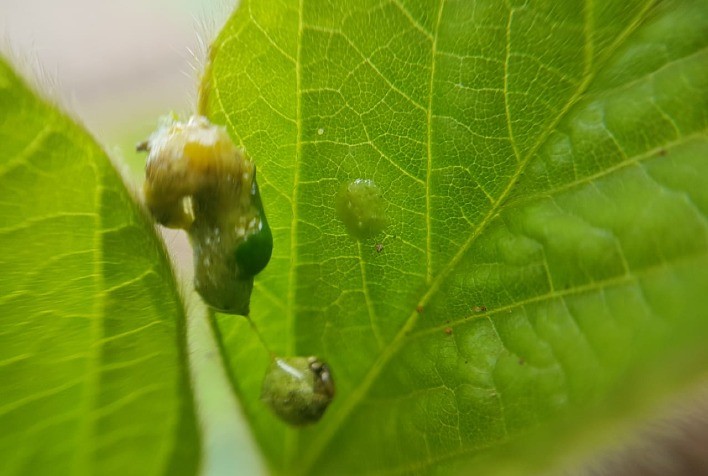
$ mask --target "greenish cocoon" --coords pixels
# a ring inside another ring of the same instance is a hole
[[[289,357],[273,359],[263,381],[261,398],[279,418],[294,426],[301,426],[317,422],[322,416],[335,395],[333,379],[328,366],[316,357]]]
[[[363,240],[374,236],[382,231],[387,226],[386,209],[386,203],[379,188],[372,180],[362,179],[356,179],[342,187],[336,197],[336,208],[338,216],[345,226],[348,233],[357,240]]]

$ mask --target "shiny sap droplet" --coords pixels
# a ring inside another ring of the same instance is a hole
[[[363,240],[374,236],[382,231],[387,226],[386,211],[386,203],[379,188],[372,180],[356,179],[341,188],[336,199],[336,208],[338,216],[345,226],[348,233],[358,240]]]
[[[264,379],[262,387],[261,398],[279,418],[294,426],[301,426],[317,422],[323,415],[334,396],[335,392],[333,379],[329,367],[317,357],[284,357],[273,359]]]

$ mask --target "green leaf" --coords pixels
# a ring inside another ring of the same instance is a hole
[[[186,361],[185,315],[168,260],[149,219],[138,207],[104,153],[83,129],[31,92],[0,57],[0,299],[0,474],[121,475],[195,474],[198,463],[199,445]]]
[[[250,314],[276,355],[317,355],[330,364],[338,392],[320,423],[303,431],[285,428],[259,400],[259,387],[270,357],[241,317],[219,315],[217,321],[235,387],[271,467],[280,473],[429,473],[476,465],[485,475],[503,463],[524,465],[529,451],[508,452],[501,458],[485,458],[513,442],[538,449],[544,465],[566,454],[593,420],[613,425],[627,420],[620,408],[638,411],[690,383],[706,370],[708,321],[704,290],[708,289],[708,4],[700,1],[412,1],[244,1],[214,43],[201,91],[200,108],[216,122],[226,124],[257,163],[263,200],[274,234],[274,254],[269,267],[257,278]],[[374,180],[388,204],[388,234],[362,241],[351,239],[336,214],[336,195],[341,186],[357,178]]]

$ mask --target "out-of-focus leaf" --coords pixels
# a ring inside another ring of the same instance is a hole
[[[85,131],[34,94],[0,58],[0,290],[0,474],[57,475],[195,474],[198,466],[199,445],[187,369],[184,312],[167,257],[148,217],[140,210],[106,156]]]

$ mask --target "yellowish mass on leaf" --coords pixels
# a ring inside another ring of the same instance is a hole
[[[254,276],[268,264],[272,249],[272,236],[264,212],[255,176],[255,165],[242,149],[236,146],[224,128],[212,124],[204,117],[192,116],[186,123],[170,118],[151,136],[144,148],[149,151],[144,189],[146,204],[157,222],[167,227],[186,229],[193,245],[195,269],[195,287],[207,303],[219,311],[247,315]]]

